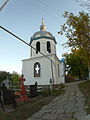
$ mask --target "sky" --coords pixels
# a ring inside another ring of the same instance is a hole
[[[56,49],[57,47],[57,55],[61,60],[63,54],[66,52],[70,52],[68,51],[70,50],[65,48],[61,45],[67,41],[67,40],[65,36],[58,35],[58,33],[56,33],[60,30],[60,26],[67,20],[63,17],[64,11],[68,11],[76,14],[76,15],[82,10],[79,4],[73,0],[9,0],[9,1],[5,7],[4,7],[0,13],[0,26],[2,26],[11,31],[20,37],[28,43],[30,42],[30,39],[32,35],[36,32],[40,30],[40,27],[42,18],[43,16],[44,22],[45,26],[46,24],[47,31],[52,33],[55,37],[57,42]],[[22,71],[22,60],[25,59],[30,58],[30,47],[21,42],[7,33],[1,29],[0,30],[0,71],[7,71],[12,73],[14,71],[21,73]],[[0,7],[4,2],[6,0],[0,0]]]

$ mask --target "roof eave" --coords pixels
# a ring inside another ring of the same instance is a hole
[[[37,40],[42,38],[54,40],[55,44],[57,44],[56,39],[55,41],[55,36],[54,38],[43,36],[42,37],[32,38],[31,36],[31,39],[30,44],[31,44],[33,40]]]

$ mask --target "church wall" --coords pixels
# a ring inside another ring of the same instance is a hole
[[[35,49],[36,48],[36,44],[39,40],[40,44],[40,50],[43,54],[47,55],[52,54],[56,54],[55,42],[52,40],[43,38],[41,39],[35,40],[31,43],[31,47],[32,45]],[[32,49],[32,56],[30,57],[42,56],[40,53],[36,54],[36,50]],[[47,50],[47,41],[49,41],[51,45],[51,53],[48,53]]]
[[[60,84],[61,82],[60,76],[58,76],[58,64],[60,68],[60,63],[56,58],[55,61],[55,66],[56,64],[55,70],[56,76],[55,74],[56,80],[56,84]],[[59,70],[59,72],[60,72],[60,71]]]
[[[26,79],[25,84],[28,85],[35,84],[35,81],[37,81],[38,85],[49,85],[50,84],[49,81],[50,83],[50,78],[52,78],[51,67],[51,61],[44,57],[41,57],[39,58],[34,59],[36,58],[33,59],[33,58],[26,60],[23,61],[23,69],[22,67],[24,76]],[[39,77],[34,77],[34,64],[37,62],[39,62],[41,67],[41,76]]]
[[[61,73],[60,71],[61,77],[60,75],[61,79],[61,82],[64,83],[65,83],[65,67],[64,63],[61,63],[60,69]]]
[[[56,59],[56,57],[55,57],[55,64],[56,64],[55,71],[56,71],[55,79],[56,78],[56,84],[61,84],[61,83],[65,83],[65,76],[64,76],[64,64],[59,61],[59,59]],[[58,72],[60,72],[58,73]],[[59,68],[58,67],[59,67]],[[59,69],[59,70],[58,70]]]
[[[23,60],[22,70],[22,74],[23,73],[26,80],[25,83],[25,85],[31,85],[35,84],[36,80],[39,86],[40,85],[50,85],[50,79],[54,80],[53,83],[56,84],[64,83],[64,64],[60,62],[60,61],[56,55],[56,42],[55,38],[51,33],[46,31],[46,27],[43,23],[43,22],[42,20],[42,25],[40,27],[40,31],[35,32],[31,38],[30,45],[36,49],[39,50],[37,51],[32,48],[30,48],[31,52],[30,50],[30,59]],[[45,55],[50,58],[50,60],[38,52],[39,51]],[[51,60],[54,62],[54,65],[53,62],[51,67]],[[52,75],[52,71],[53,69],[53,73]],[[41,74],[40,72],[41,70]]]
[[[37,57],[42,55],[40,53],[36,54],[36,50],[35,51],[32,47],[32,56],[29,57],[34,57],[38,56]],[[40,41],[38,40],[39,41],[33,41],[31,45],[32,46],[36,49],[36,43],[36,42]],[[41,49],[41,48],[40,47],[40,49]]]

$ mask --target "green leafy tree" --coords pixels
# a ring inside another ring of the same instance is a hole
[[[19,81],[20,77],[20,75],[16,72],[14,71],[12,74],[12,78],[13,86],[15,86],[19,87],[20,83],[20,79]]]
[[[0,71],[0,84],[3,80],[7,79],[8,76],[8,79],[12,80],[11,79],[11,74],[8,72],[4,71]]]
[[[83,55],[82,50],[78,49],[76,49],[72,50],[73,51],[69,54],[66,54],[65,57],[66,61],[66,65],[70,65],[68,66],[70,69],[69,74],[76,77],[77,75],[79,78],[79,79],[83,77],[86,77],[88,73],[88,71],[86,59]]]
[[[62,25],[61,26],[61,31],[59,32],[58,33],[62,35],[62,34],[66,34],[65,35],[68,39],[67,43],[66,43],[68,47],[70,47],[74,49],[76,48],[77,50],[77,48],[82,49],[83,54],[86,58],[88,68],[89,74],[89,80],[90,78],[90,18],[89,14],[83,12],[79,12],[79,15],[77,16],[76,17],[73,13],[65,12],[64,17],[66,18],[66,22]]]

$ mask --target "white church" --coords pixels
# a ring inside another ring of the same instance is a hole
[[[22,72],[26,80],[25,81],[25,85],[34,85],[36,81],[38,84],[39,85],[50,85],[50,83],[51,81],[53,85],[57,85],[63,83],[65,83],[65,73],[64,75],[65,70],[64,61],[60,61],[56,54],[56,45],[57,43],[55,38],[51,33],[46,31],[46,27],[43,22],[42,20],[42,25],[40,27],[40,31],[35,32],[31,38],[30,43],[30,44],[32,47],[30,49],[30,57],[31,58],[22,60]],[[36,49],[33,49],[34,48]]]

